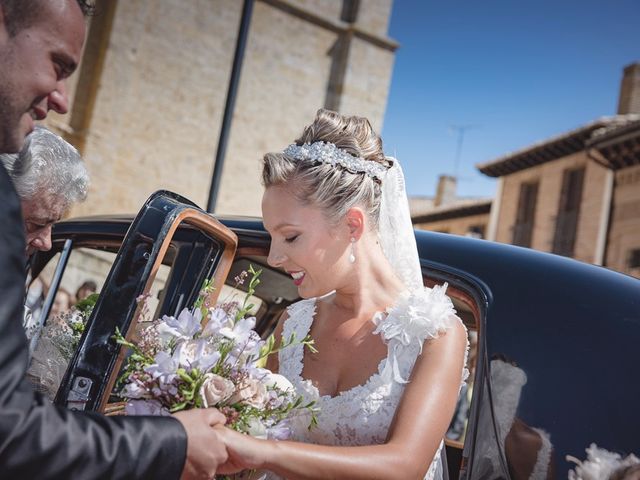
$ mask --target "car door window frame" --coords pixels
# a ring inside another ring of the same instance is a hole
[[[140,306],[132,301],[148,291],[174,237],[189,229],[193,232],[193,238],[200,238],[209,245],[209,260],[202,267],[204,278],[213,278],[213,287],[209,301],[214,302],[219,290],[215,287],[223,283],[231,265],[237,245],[237,237],[231,230],[184,198],[169,192],[156,192],[147,202],[131,225],[105,283],[105,287],[89,319],[79,347],[71,361],[55,400],[56,404],[71,408],[104,411],[125,353],[112,337],[117,326],[126,338],[132,336],[136,318],[140,312]],[[196,297],[201,283],[194,287]],[[117,301],[120,292],[124,297]]]

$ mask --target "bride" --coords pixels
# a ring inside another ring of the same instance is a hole
[[[265,189],[262,205],[264,224],[272,238],[268,263],[289,272],[303,300],[289,307],[276,328],[276,339],[312,335],[317,353],[299,346],[286,349],[270,359],[269,368],[286,376],[306,400],[315,400],[319,409],[317,426],[308,430],[309,418],[291,423],[293,441],[262,440],[244,436],[226,428],[219,432],[228,449],[230,459],[220,473],[249,469],[269,470],[269,478],[312,479],[405,479],[443,478],[440,456],[443,438],[453,414],[464,373],[467,333],[443,287],[424,288],[400,165],[382,153],[382,143],[366,119],[320,110],[314,122],[304,130],[301,138],[282,152],[264,155],[263,178]]]

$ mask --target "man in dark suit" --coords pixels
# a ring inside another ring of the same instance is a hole
[[[211,478],[218,465],[226,460],[226,451],[215,434],[214,426],[224,421],[223,416],[214,409],[195,410],[164,418],[136,417],[108,418],[97,414],[74,412],[54,406],[33,391],[24,377],[27,360],[27,342],[21,323],[24,292],[24,262],[25,240],[19,200],[4,167],[0,166],[0,332],[3,341],[0,350],[0,478],[74,479],[115,478]],[[44,119],[50,109],[65,114],[68,107],[65,80],[75,69],[80,59],[86,29],[84,18],[90,7],[82,0],[0,0],[0,154],[20,151],[25,136],[34,128],[34,120]]]

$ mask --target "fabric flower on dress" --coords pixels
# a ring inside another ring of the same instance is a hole
[[[446,294],[447,284],[436,286],[432,289],[426,288],[404,294],[396,306],[389,310],[387,316],[380,315],[375,319],[377,327],[374,333],[380,333],[385,341],[395,340],[405,346],[415,343],[421,347],[425,339],[436,338],[452,325],[451,317],[456,315],[452,302]],[[390,315],[393,310],[394,315]]]
[[[568,473],[568,480],[597,480],[610,478],[613,473],[622,468],[640,464],[640,459],[632,454],[624,458],[619,453],[611,452],[592,443],[586,450],[587,455],[587,459],[583,461],[571,456],[566,456],[566,460],[577,464],[576,468]]]
[[[373,319],[377,326],[373,334],[381,334],[382,338],[389,346],[389,356],[383,372],[383,377],[390,378],[399,383],[407,383],[406,378],[409,372],[403,373],[400,367],[399,358],[405,348],[414,348],[421,354],[424,340],[436,338],[443,333],[452,325],[456,314],[453,304],[446,294],[447,284],[431,288],[422,288],[409,292],[405,292],[395,306],[387,310],[387,315],[379,314]]]

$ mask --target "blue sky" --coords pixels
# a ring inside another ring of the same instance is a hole
[[[476,1],[395,0],[388,34],[402,45],[397,51],[382,134],[387,154],[396,155],[404,166],[409,195],[433,195],[439,173],[453,174],[458,136],[453,126],[466,126],[458,170],[458,195],[463,196],[491,196],[495,189],[495,181],[479,173],[474,166],[554,135],[573,129],[602,116],[615,114],[623,66],[640,60],[640,0],[526,0]]]

